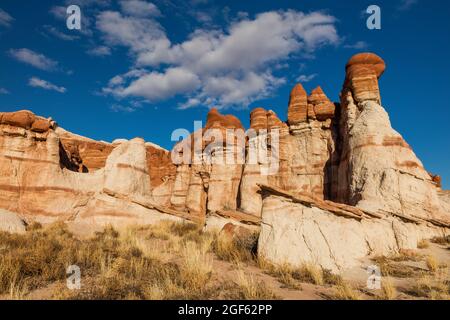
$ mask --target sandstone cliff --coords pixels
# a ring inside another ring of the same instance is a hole
[[[289,98],[286,121],[282,121],[273,111],[258,107],[250,113],[250,128],[246,135],[239,119],[213,109],[208,113],[205,126],[175,146],[171,152],[138,138],[130,140],[117,140],[112,143],[99,142],[64,131],[55,121],[37,116],[27,110],[0,114],[0,229],[23,233],[26,224],[35,221],[46,223],[62,220],[78,230],[92,229],[110,223],[119,226],[130,224],[147,224],[162,219],[186,219],[205,224],[207,228],[222,227],[228,223],[260,229],[259,254],[276,263],[298,264],[304,261],[316,262],[326,268],[335,270],[349,267],[365,256],[372,254],[386,254],[407,248],[414,248],[421,239],[449,233],[450,223],[450,195],[440,188],[440,177],[429,174],[401,135],[392,128],[388,115],[382,106],[378,82],[386,67],[384,61],[375,54],[363,53],[352,57],[347,65],[340,103],[333,103],[319,86],[308,95],[300,83],[294,86]]]

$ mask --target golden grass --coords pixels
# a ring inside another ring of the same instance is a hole
[[[430,247],[430,244],[428,240],[423,239],[418,242],[417,247],[420,249],[426,249]]]
[[[258,258],[258,267],[266,271],[266,273],[275,277],[288,288],[295,289],[301,289],[301,283],[309,283],[317,285],[337,285],[342,281],[342,277],[311,263],[304,263],[299,267],[296,268],[286,263],[281,265],[276,266],[268,262],[262,258]]]
[[[434,256],[430,255],[426,257],[426,264],[429,271],[435,274],[439,267],[439,263],[437,259]]]
[[[382,279],[381,284],[381,299],[386,300],[395,300],[397,297],[397,291],[395,286],[393,283],[392,279],[388,277],[386,277]]]
[[[284,264],[279,266],[275,266],[268,263],[263,259],[259,259],[259,266],[263,269],[267,271],[270,275],[274,276],[287,288],[298,290],[302,289],[299,281],[293,277],[294,270],[289,264]]]
[[[418,279],[411,288],[408,293],[414,296],[435,300],[450,300],[450,283],[449,272],[448,268],[441,268],[433,275],[425,275]]]
[[[200,247],[194,242],[188,241],[183,247],[182,254],[181,271],[181,275],[186,281],[188,286],[200,290],[205,286],[211,276],[212,270],[212,257],[207,254],[207,249]]]
[[[245,236],[241,236],[231,237],[227,235],[216,235],[215,239],[212,245],[212,249],[218,258],[225,261],[237,263],[244,262],[251,262],[256,260],[256,255],[257,233],[252,233]]]
[[[275,299],[276,295],[261,281],[256,280],[254,276],[246,273],[241,269],[238,272],[236,281],[237,287],[238,292],[237,293],[239,299],[250,300],[264,300]]]
[[[360,300],[361,296],[359,292],[353,288],[350,284],[344,281],[340,281],[336,286],[334,290],[334,294],[331,298],[338,300]]]
[[[420,261],[423,259],[423,255],[418,252],[415,250],[401,249],[398,254],[387,257],[387,259],[398,262],[409,261],[416,261],[414,262]]]
[[[248,298],[254,297],[269,298],[274,296],[264,285],[251,279],[246,282],[241,278],[240,284],[233,287],[224,287],[220,281],[212,281],[213,272],[212,263],[213,255],[218,253],[224,257],[232,259],[237,263],[254,259],[253,253],[254,237],[234,239],[229,247],[223,246],[218,251],[218,237],[216,233],[202,232],[200,227],[194,224],[164,221],[151,226],[129,228],[120,233],[111,227],[106,228],[91,238],[82,240],[75,238],[61,222],[44,228],[37,224],[30,225],[26,234],[18,235],[0,232],[0,295],[6,295],[13,299],[25,299],[28,292],[53,284],[61,288],[53,297],[59,299],[213,299],[223,294],[222,289],[229,290],[228,294],[235,297]],[[65,287],[67,277],[66,270],[69,265],[78,265],[82,273],[82,289],[72,291]],[[262,290],[256,293],[252,290]]]
[[[446,245],[450,244],[450,235],[446,235],[448,236],[436,237],[431,240],[431,242],[442,245]]]
[[[24,300],[26,296],[29,292],[28,287],[26,283],[27,282],[17,278],[15,278],[10,282],[9,294],[8,298],[11,300]]]
[[[390,257],[380,256],[372,259],[377,265],[380,269],[382,276],[390,276],[398,278],[407,278],[414,277],[420,275],[420,272],[415,268],[407,265],[396,263],[394,262],[405,261],[403,256],[398,256]]]

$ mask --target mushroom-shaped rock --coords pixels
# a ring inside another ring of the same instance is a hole
[[[207,122],[204,129],[208,129],[214,126],[214,127],[229,128],[243,128],[242,124],[238,118],[232,115],[222,115],[216,108],[212,108],[209,112],[207,116]]]
[[[307,120],[307,108],[308,110],[307,94],[305,90],[301,84],[297,84],[292,90],[290,96],[288,110],[288,121],[289,125],[293,125],[298,124]]]
[[[346,78],[344,87],[351,91],[356,102],[368,101],[370,100],[381,104],[381,100],[378,83],[378,79],[383,73],[385,69],[385,64],[382,58],[375,54],[371,53],[361,53],[352,57],[346,65]]]
[[[373,70],[377,76],[378,78],[382,75],[386,68],[385,63],[383,59],[377,55],[373,53],[361,53],[353,56],[348,62],[346,66],[346,70],[350,70],[353,68],[360,66],[366,66]]]

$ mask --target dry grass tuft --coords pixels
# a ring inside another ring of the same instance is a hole
[[[397,296],[397,291],[392,281],[393,280],[388,277],[386,277],[382,279],[381,285],[381,289],[382,293],[381,298],[384,300],[395,300]]]
[[[359,292],[353,288],[350,284],[344,281],[340,281],[335,288],[334,294],[331,298],[338,300],[360,300],[361,296]]]
[[[181,275],[186,281],[188,286],[200,290],[205,286],[211,275],[212,271],[212,257],[208,256],[207,252],[204,248],[200,247],[194,242],[187,242],[183,247],[182,254],[181,271]]]
[[[414,262],[420,261],[423,259],[423,255],[418,252],[415,250],[401,249],[398,254],[387,257],[387,259],[397,262],[410,261],[416,261]]]
[[[212,245],[213,251],[219,259],[226,261],[238,263],[256,261],[256,250],[258,234],[254,233],[248,234],[250,235],[242,236],[230,237],[226,235],[217,235],[215,240]]]
[[[439,263],[437,259],[434,256],[430,255],[426,257],[426,264],[428,268],[429,271],[435,274],[439,267]]]
[[[407,293],[414,296],[419,297],[435,300],[450,300],[450,286],[449,273],[448,268],[441,268],[433,275],[425,275],[417,280],[410,290]]]
[[[450,235],[446,235],[448,236],[436,237],[431,240],[431,242],[442,245],[449,245],[450,243]]]
[[[414,277],[419,275],[420,273],[417,268],[412,267],[407,265],[395,263],[395,262],[404,261],[402,256],[401,260],[398,256],[389,258],[384,256],[380,256],[372,259],[379,267],[382,275],[385,276],[390,276],[398,278],[409,278]]]
[[[237,295],[239,299],[250,300],[265,300],[276,299],[276,295],[261,281],[256,280],[253,275],[247,275],[241,268],[238,272],[236,281],[237,287]]]
[[[304,263],[294,274],[294,278],[295,278],[301,281],[306,282],[312,283],[316,285],[323,285],[324,283],[324,279],[323,270],[319,267],[310,263]]]
[[[430,244],[428,240],[424,239],[423,239],[419,241],[417,247],[420,249],[426,249],[430,247]]]
[[[260,261],[259,266],[263,268],[269,274],[275,277],[287,288],[298,290],[301,290],[301,285],[299,281],[293,277],[294,269],[290,265],[286,264],[279,266],[275,266],[270,264],[261,259],[258,260]]]
[[[275,277],[288,288],[297,289],[301,289],[300,283],[309,283],[317,285],[337,285],[342,281],[342,277],[322,268],[310,263],[304,263],[298,269],[286,264],[276,266],[268,262],[262,258],[258,258],[258,266],[269,274]]]

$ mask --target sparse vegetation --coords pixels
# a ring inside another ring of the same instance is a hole
[[[74,237],[61,222],[45,228],[36,223],[29,225],[25,235],[15,235],[7,233],[0,233],[0,294],[11,299],[24,299],[28,292],[55,283],[59,286],[58,294],[53,298],[66,299],[209,299],[216,298],[220,295],[244,299],[274,299],[274,294],[261,282],[256,280],[250,275],[240,275],[233,285],[225,285],[219,281],[211,281],[213,275],[212,256],[237,264],[255,261],[256,236],[252,234],[247,237],[236,237],[228,242],[216,233],[202,232],[200,227],[191,223],[178,223],[166,221],[150,226],[129,228],[120,233],[109,226],[90,239],[81,240]],[[65,286],[66,268],[73,263],[82,269],[83,283],[81,290],[70,291]]]
[[[333,292],[332,299],[361,299],[361,293],[341,277],[308,262],[296,267],[288,265],[275,266],[256,256],[257,235],[252,233],[232,234],[220,234],[216,232],[204,232],[195,224],[163,221],[151,226],[129,228],[119,232],[110,226],[88,239],[78,239],[69,232],[63,222],[44,227],[38,224],[27,225],[27,233],[22,235],[0,233],[0,297],[11,299],[25,299],[37,289],[51,288],[51,298],[62,299],[276,299],[278,294],[262,278],[273,276],[279,281],[281,289],[302,290],[302,285],[311,284]],[[433,299],[446,299],[449,295],[448,273],[444,276],[444,269],[433,256],[424,257],[413,251],[404,251],[395,256],[374,258],[384,276],[401,277],[421,277],[410,291],[412,296]],[[82,290],[69,290],[66,286],[66,268],[70,265],[78,265],[82,272]],[[383,278],[380,298],[394,300],[397,296],[397,291],[390,279]],[[421,261],[428,266],[429,272],[400,264],[404,261]],[[230,270],[217,271],[215,263]],[[258,266],[259,272],[250,271]],[[224,278],[222,272],[229,273]]]
[[[275,277],[288,288],[297,289],[301,289],[301,283],[309,283],[317,285],[338,285],[342,280],[341,276],[333,274],[331,271],[323,269],[311,263],[304,263],[298,268],[293,267],[288,264],[284,264],[279,266],[275,266],[260,258],[258,262],[259,267],[265,270],[269,274]]]
[[[439,266],[439,263],[435,257],[431,255],[428,255],[426,259],[426,264],[430,272],[434,273],[438,270]]]
[[[250,262],[256,260],[256,251],[257,239],[258,237],[256,233],[252,233],[246,236],[242,236],[231,237],[227,235],[218,235],[215,240],[213,244],[213,251],[219,259],[226,261],[233,262]]]
[[[425,298],[435,300],[450,300],[450,286],[449,273],[448,268],[441,268],[433,275],[425,275],[417,280],[412,287],[407,293],[417,297]]]
[[[397,291],[395,287],[391,278],[387,277],[383,278],[381,284],[381,289],[382,293],[381,298],[385,300],[392,300],[396,299],[397,295]]]
[[[238,291],[237,295],[238,295],[240,299],[253,300],[262,300],[275,299],[276,297],[274,293],[261,281],[256,280],[253,275],[247,275],[242,269],[238,271],[237,278],[237,285]]]
[[[402,264],[397,263],[404,260],[399,260],[398,256],[390,258],[383,256],[379,256],[372,259],[379,267],[382,275],[385,276],[390,276],[400,278],[407,278],[414,277],[420,275],[421,271],[417,268],[408,265]]]
[[[359,292],[353,288],[350,284],[344,281],[340,281],[335,288],[335,290],[334,294],[331,298],[338,300],[360,300],[361,296]]]
[[[442,245],[449,245],[450,243],[450,235],[446,235],[448,236],[436,237],[431,240],[431,242]]]
[[[183,247],[182,253],[181,272],[182,277],[186,280],[187,286],[200,290],[205,286],[211,275],[212,269],[212,257],[208,256],[206,248],[199,247],[195,242],[188,241]]]
[[[429,248],[430,244],[428,240],[423,239],[419,241],[417,247],[420,249],[425,249]]]

